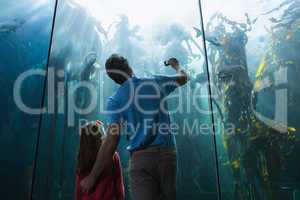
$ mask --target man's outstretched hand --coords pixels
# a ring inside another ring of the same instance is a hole
[[[179,61],[175,58],[170,58],[167,62],[170,66],[171,64],[171,67],[177,71],[179,68]]]
[[[168,66],[170,65],[176,72],[177,73],[176,77],[176,81],[179,86],[185,85],[188,82],[189,78],[187,74],[184,70],[181,69],[179,62],[176,58],[171,58],[167,61],[165,61],[165,65]]]
[[[87,176],[80,182],[81,190],[83,193],[90,193],[93,188],[95,185],[96,181],[95,177],[90,174],[90,175]]]

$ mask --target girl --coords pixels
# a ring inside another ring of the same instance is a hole
[[[96,160],[97,154],[102,142],[102,137],[104,133],[103,123],[97,120],[96,123],[89,123],[81,128],[80,133],[80,146],[79,150],[77,167],[76,178],[76,194],[77,200],[123,200],[125,199],[123,179],[122,174],[120,161],[118,153],[115,153],[110,164],[106,168],[100,177],[91,193],[88,194],[81,192],[80,185],[81,180],[87,176],[91,171]]]

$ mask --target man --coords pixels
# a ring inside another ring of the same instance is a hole
[[[106,71],[109,77],[121,86],[114,95],[109,98],[107,108],[108,127],[107,132],[107,137],[99,150],[95,164],[91,172],[81,183],[82,191],[89,192],[95,184],[97,178],[99,178],[105,167],[111,161],[118,144],[121,131],[128,133],[127,137],[129,141],[127,148],[131,155],[129,172],[130,180],[130,189],[133,200],[155,200],[159,199],[168,200],[172,200],[176,199],[176,152],[175,137],[171,125],[167,104],[166,97],[178,87],[187,83],[188,77],[186,73],[180,69],[179,63],[175,58],[171,58],[166,64],[171,66],[178,74],[172,77],[160,76],[150,79],[140,79],[135,77],[132,69],[124,57],[114,54],[106,62]]]

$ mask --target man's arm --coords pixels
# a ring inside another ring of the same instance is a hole
[[[119,141],[120,135],[120,128],[121,128],[120,124],[116,123],[113,123],[108,126],[107,135],[106,139],[104,141],[99,149],[95,163],[91,172],[87,177],[82,180],[80,184],[83,192],[90,192],[90,191],[94,186],[96,182],[96,181],[101,174],[105,168],[112,160],[112,158],[116,150]]]

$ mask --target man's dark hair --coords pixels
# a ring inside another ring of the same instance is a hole
[[[127,59],[117,54],[112,54],[107,60],[105,64],[106,71],[109,77],[113,80],[118,84],[123,84],[132,74],[132,70],[128,63]]]

